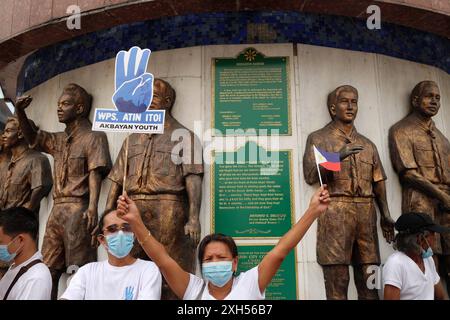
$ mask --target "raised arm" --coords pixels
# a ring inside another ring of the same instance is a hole
[[[177,263],[167,252],[164,246],[153,237],[143,223],[140,213],[133,200],[132,200],[125,194],[120,196],[117,202],[117,211],[119,216],[130,224],[137,239],[146,253],[159,268],[171,289],[176,294],[178,298],[182,299],[183,298],[189,283],[190,277],[189,273],[183,270]]]
[[[315,192],[311,199],[309,207],[299,221],[280,239],[278,243],[263,259],[259,265],[258,269],[259,279],[259,288],[262,293],[265,290],[278,270],[281,264],[288,254],[298,244],[317,217],[326,210],[330,201],[330,197],[325,185]]]
[[[26,115],[25,110],[30,104],[32,100],[31,96],[23,96],[18,98],[15,105],[16,114],[19,122],[21,132],[22,132],[25,138],[30,145],[34,144],[36,139],[37,133],[30,124]]]

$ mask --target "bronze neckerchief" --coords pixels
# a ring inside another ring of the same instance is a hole
[[[147,186],[149,177],[150,176],[151,164],[153,160],[151,154],[152,156],[152,150],[154,143],[154,138],[155,134],[146,134],[147,138],[145,144],[145,152],[142,163],[138,181],[139,187],[142,188],[142,186]],[[167,131],[170,126],[170,123],[171,119],[166,115],[164,126],[164,132],[168,132]]]
[[[142,163],[138,181],[139,187],[141,189],[143,185],[147,185],[149,172],[151,164],[151,154],[153,142],[153,134],[146,134],[145,149],[145,151]]]
[[[440,154],[436,141],[435,126],[434,121],[430,121],[429,125],[426,124],[426,123],[416,116],[414,119],[415,121],[421,129],[427,133],[427,135],[432,139],[430,139],[432,147],[434,160],[436,165],[437,173],[437,174],[439,181],[443,181],[443,170],[441,161]]]
[[[66,185],[68,178],[68,163],[70,153],[71,145],[73,141],[73,137],[83,130],[85,126],[90,128],[89,123],[86,123],[86,121],[81,121],[78,126],[76,126],[72,132],[68,135],[67,136],[67,131],[65,131],[66,135],[64,147],[62,155],[62,162],[60,167],[61,187],[62,188]]]
[[[351,190],[353,195],[362,194],[360,187],[358,183],[358,171],[356,158],[356,154],[353,154],[348,157],[350,162],[351,178]],[[352,143],[356,142],[357,136],[357,132],[355,127],[353,125],[349,134],[346,134],[346,132],[333,123],[332,126],[333,129],[332,134],[344,140],[346,144]]]

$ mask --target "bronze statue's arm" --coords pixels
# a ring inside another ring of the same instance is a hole
[[[391,218],[390,213],[387,202],[386,189],[386,185],[384,180],[376,182],[373,183],[373,191],[375,195],[375,199],[380,211],[381,216],[384,218]]]
[[[312,138],[309,136],[306,143],[306,146],[303,158],[303,168],[305,180],[309,185],[312,185],[318,182],[319,182],[319,178],[316,165],[315,160],[313,149],[313,145]]]
[[[29,96],[23,96],[25,97],[20,97],[16,102],[15,109],[16,107],[16,113],[19,123],[21,131],[29,144],[34,144],[36,139],[37,133],[30,124],[28,120],[28,118],[25,112],[25,110],[30,104],[32,100],[33,99]]]
[[[443,204],[445,208],[450,208],[450,195],[448,195],[443,191],[441,190],[435,185],[418,173],[416,169],[410,169],[405,171],[401,177],[404,182],[417,189],[423,192],[429,196],[437,199]]]
[[[111,181],[111,185],[109,193],[107,199],[106,204],[105,211],[112,210],[116,208],[117,201],[120,194],[121,194],[122,186],[117,183],[113,181]]]
[[[380,211],[381,217],[380,222],[383,234],[387,242],[390,243],[394,240],[394,227],[395,221],[391,217],[387,201],[386,190],[386,185],[384,180],[373,183],[373,190],[378,207]]]
[[[200,228],[199,215],[201,203],[202,189],[202,180],[201,176],[195,174],[191,174],[186,177],[186,190],[188,195],[189,205],[189,218],[187,223],[185,226],[185,234],[190,236],[196,245],[200,239]]]
[[[88,230],[92,231],[96,227],[98,218],[98,202],[100,193],[102,178],[100,171],[100,169],[94,169],[89,172],[89,203],[88,210],[84,214],[84,219],[87,219],[87,224]]]
[[[51,188],[51,184],[50,186],[41,186],[33,189],[30,197],[30,201],[25,205],[28,209],[32,211],[36,211],[39,206],[42,199],[43,198],[47,195]]]

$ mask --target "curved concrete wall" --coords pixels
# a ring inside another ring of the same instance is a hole
[[[179,0],[41,0],[36,1],[28,0],[2,0],[0,11],[0,68],[20,57],[34,50],[83,34],[104,29],[123,24],[165,17],[196,13],[242,11],[279,10],[337,15],[360,18],[364,19],[367,15],[366,10],[369,5],[376,4],[381,8],[383,21],[410,27],[449,37],[450,23],[450,2],[446,0],[346,0],[337,1],[321,0],[295,0],[275,1],[267,0],[249,1]],[[69,30],[66,26],[67,8],[72,5],[78,5],[83,15],[81,30]]]
[[[307,185],[302,177],[302,160],[307,134],[325,125],[329,120],[326,102],[327,94],[340,84],[349,83],[360,90],[360,108],[356,122],[357,130],[368,137],[377,145],[387,176],[388,199],[392,216],[396,219],[400,213],[400,186],[389,159],[387,135],[389,127],[408,113],[408,97],[416,82],[427,79],[435,80],[440,86],[442,97],[442,107],[435,119],[436,124],[446,136],[450,138],[450,75],[439,69],[425,65],[376,54],[358,52],[307,45],[297,45],[297,50],[293,50],[293,44],[251,44],[259,51],[268,56],[289,56],[290,68],[292,136],[280,137],[280,149],[291,149],[293,158],[293,182],[296,220],[300,217],[306,208],[314,188]],[[177,100],[173,110],[174,116],[188,128],[194,129],[194,121],[200,121],[204,130],[210,129],[211,120],[211,58],[216,57],[234,57],[248,45],[216,45],[152,52],[148,70],[171,83],[177,91]],[[34,100],[28,112],[42,129],[53,131],[65,129],[56,118],[56,102],[64,85],[76,81],[94,95],[93,108],[112,108],[111,98],[114,85],[114,58],[58,75],[27,92],[33,96]],[[300,299],[325,299],[322,270],[316,261],[316,226],[315,223],[297,249],[298,286]],[[210,167],[206,165],[203,183],[203,195],[201,211],[202,236],[210,232]],[[108,133],[111,154],[114,161],[124,139],[124,134]],[[41,243],[52,199],[44,199],[41,207],[40,220]],[[383,263],[393,249],[386,243],[379,232],[381,254]],[[106,180],[102,187],[99,210],[103,210],[110,184]],[[211,140],[210,135],[199,136],[205,148]],[[349,298],[356,299],[356,292],[351,283]],[[99,259],[105,259],[104,249],[99,249]]]
[[[148,1],[136,0],[40,0],[36,1],[28,0],[3,0],[0,18],[1,24],[0,41],[34,28],[46,23],[60,19],[68,16],[67,8],[72,5],[78,5],[83,13],[96,10],[106,10],[121,5],[130,5],[138,3],[152,2],[156,5],[167,7],[166,11],[179,12],[180,7],[192,6],[189,4],[183,4],[179,1],[158,1],[152,0]],[[385,3],[410,7],[450,15],[450,3],[445,0],[379,0],[370,2],[377,3]],[[302,1],[296,1],[298,7],[306,11],[320,8],[324,9],[328,6],[328,10],[332,10],[338,7],[344,8],[353,6],[358,2],[368,2],[366,1],[338,1],[344,3],[337,5],[328,3],[327,5],[320,4],[321,1],[310,1],[304,0]],[[229,1],[225,6],[222,3],[222,9],[245,10],[252,9],[256,4],[251,1]],[[209,6],[214,6],[210,1],[203,1],[202,10],[205,10]],[[202,3],[202,1],[189,1],[193,5]],[[282,7],[283,3],[276,6]],[[291,1],[285,1],[287,4]]]

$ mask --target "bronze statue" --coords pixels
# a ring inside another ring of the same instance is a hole
[[[199,240],[200,232],[199,214],[201,201],[203,166],[201,145],[197,140],[194,144],[195,135],[173,118],[170,112],[175,100],[175,91],[167,82],[160,79],[154,79],[154,94],[150,109],[162,109],[166,110],[164,133],[160,135],[146,134],[133,134],[129,136],[125,191],[136,203],[143,217],[144,222],[156,239],[164,245],[170,254],[179,264],[183,269],[189,272],[195,272],[195,249]],[[113,182],[107,200],[106,209],[115,208],[118,197],[122,192],[125,165],[126,149],[125,141],[108,178]],[[172,135],[177,128],[187,133],[188,146],[178,154],[175,147],[180,141],[172,141]],[[176,297],[164,282],[162,294],[162,299],[172,299]],[[135,256],[148,259],[140,246],[136,245],[132,252]],[[185,160],[174,162],[174,157],[180,160],[181,155]],[[194,161],[195,151],[200,160]],[[200,149],[194,151],[195,146]]]
[[[332,120],[323,128],[310,134],[307,140],[303,161],[305,181],[309,184],[318,183],[318,174],[314,156],[313,145],[326,151],[340,153],[341,169],[338,173],[321,169],[321,174],[328,186],[331,198],[331,202],[327,210],[318,220],[317,249],[317,261],[323,268],[327,299],[340,300],[347,299],[349,279],[349,265],[353,265],[355,282],[358,293],[358,300],[378,299],[377,291],[368,287],[366,282],[372,273],[368,271],[369,266],[380,264],[379,248],[377,230],[376,202],[381,214],[381,226],[384,236],[389,243],[393,240],[394,232],[393,226],[395,222],[391,219],[386,197],[386,189],[385,184],[386,176],[375,145],[368,139],[357,132],[354,123],[358,109],[358,91],[352,86],[345,85],[339,87],[328,95],[328,107]]]
[[[11,152],[9,148],[5,148],[4,145],[3,139],[0,139],[0,185],[4,186],[6,178],[7,168],[8,170],[8,164],[11,158]],[[9,264],[0,261],[0,280],[7,271],[9,267]],[[3,196],[4,188],[2,187],[0,189],[0,200]],[[1,136],[3,136],[3,131],[1,132]]]
[[[51,168],[48,158],[44,155],[32,149],[30,149],[19,127],[19,123],[17,117],[10,117],[7,120],[4,132],[2,138],[4,147],[11,150],[12,156],[5,171],[5,176],[3,184],[3,192],[0,198],[0,209],[7,209],[13,207],[24,207],[31,210],[38,216],[41,200],[48,194],[52,187]],[[30,120],[30,124],[35,127],[34,123]]]
[[[48,220],[44,237],[42,251],[44,259],[52,274],[53,282],[52,299],[57,298],[58,282],[61,275],[69,266],[80,266],[97,260],[97,252],[96,247],[91,241],[91,234],[97,223],[98,216],[97,209],[102,179],[107,175],[111,167],[111,161],[107,138],[104,132],[92,132],[92,123],[88,120],[92,98],[83,88],[75,84],[69,84],[63,90],[58,102],[57,111],[59,122],[66,124],[65,132],[52,133],[41,130],[37,132],[30,126],[24,110],[33,100],[28,95],[17,100],[16,111],[23,134],[30,144],[35,149],[52,155],[54,159],[54,189],[53,194],[54,204]]]
[[[11,158],[11,151],[9,148],[5,148],[4,145],[3,139],[0,139],[0,185],[4,186],[6,179],[6,174],[8,169],[8,165]],[[0,188],[0,199],[3,197],[4,187]],[[4,131],[0,131],[0,135],[2,138]]]
[[[432,81],[423,81],[416,85],[411,94],[411,112],[404,118],[391,127],[389,133],[389,143],[391,160],[400,180],[402,187],[402,212],[422,212],[430,215],[436,223],[450,228],[450,142],[435,125],[431,118],[438,113],[440,106],[440,93],[438,85]],[[441,255],[444,262],[447,285],[450,290],[450,234],[436,234],[437,240],[433,249],[436,254]]]

